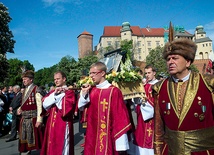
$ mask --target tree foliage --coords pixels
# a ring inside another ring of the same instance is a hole
[[[91,65],[92,64],[98,61],[98,58],[95,56],[89,56],[85,57],[81,59],[79,57],[78,62],[78,67],[80,70],[80,76],[78,78],[79,80],[82,75],[88,75],[89,70]]]
[[[128,40],[130,41],[126,40],[122,40],[121,43],[121,50],[126,52],[127,56],[132,60],[133,60],[133,55],[132,51],[133,47],[133,40]]]
[[[199,72],[198,68],[193,64],[191,64],[189,68],[190,70],[195,72]]]
[[[77,62],[73,57],[69,56],[63,57],[59,63],[57,65],[57,70],[62,70],[67,76],[67,81],[68,85],[74,84],[73,83],[78,81],[82,75],[84,75],[88,74],[89,69],[90,65],[98,60],[96,56],[92,55],[81,58],[79,58]]]
[[[92,55],[84,57],[85,58],[79,58],[77,62],[73,57],[68,55],[69,56],[62,57],[59,63],[49,68],[44,68],[37,71],[35,75],[35,79],[34,80],[35,84],[44,86],[48,85],[49,87],[53,85],[54,85],[54,72],[58,71],[59,70],[63,71],[66,74],[67,78],[67,85],[70,85],[78,81],[83,74],[87,74],[89,69],[90,65],[98,60],[96,56]]]
[[[146,58],[146,62],[147,66],[149,64],[153,65],[156,68],[157,72],[156,70],[156,75],[160,75],[158,74],[163,73],[166,75],[168,74],[167,71],[166,61],[164,59],[162,55],[163,51],[163,48],[159,46],[157,47],[156,48],[151,50],[149,53],[149,54]]]
[[[77,66],[77,62],[76,61],[73,57],[69,56],[64,56],[66,57],[63,57],[57,65],[57,70],[61,70],[62,71],[66,74],[67,78],[67,83],[69,84],[73,84],[71,83],[77,79],[74,78],[76,77],[72,75],[75,73],[76,73]]]
[[[39,86],[45,86],[47,85],[49,87],[53,85],[54,85],[54,73],[57,69],[56,70],[57,66],[58,65],[55,65],[48,68],[44,68],[39,70],[35,73],[34,83],[38,85]]]
[[[1,2],[0,5],[0,54],[6,54],[6,52],[9,52],[14,53],[13,47],[14,49],[15,40],[13,40],[14,35],[13,37],[12,31],[10,31],[9,26],[9,22],[13,19],[9,16],[8,9],[9,8],[5,7]]]
[[[0,4],[0,84],[2,85],[6,83],[7,83],[8,77],[9,73],[8,75],[9,64],[7,61],[6,56],[5,56],[7,52],[15,53],[14,52],[14,50],[13,50],[15,42],[13,39],[13,35],[9,28],[9,22],[13,19],[9,16],[8,9],[9,8],[5,7],[1,2]]]
[[[6,83],[6,80],[8,76],[8,72],[9,66],[7,59],[2,55],[0,53],[0,85],[2,85]]]
[[[28,70],[33,70],[34,72],[34,68],[32,64],[27,60],[22,61],[17,59],[18,58],[13,58],[15,59],[9,59],[8,62],[9,66],[8,71],[8,77],[6,81],[7,83],[7,85],[15,85],[17,84],[21,86],[22,82],[21,76],[22,72],[21,67],[25,66],[25,69]]]

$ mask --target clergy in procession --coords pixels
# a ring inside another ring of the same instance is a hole
[[[73,125],[73,117],[75,106],[75,96],[74,91],[69,89],[66,85],[66,77],[65,73],[61,71],[58,71],[54,73],[54,81],[56,86],[55,89],[48,93],[43,99],[43,107],[46,111],[46,115],[48,115],[45,131],[44,140],[40,154],[41,155],[74,155],[74,146]]]
[[[101,62],[98,62],[91,65],[89,74],[96,86],[94,86],[87,84],[83,84],[78,105],[80,111],[85,105],[89,104],[88,107],[87,126],[85,144],[84,151],[84,155],[113,155],[126,154],[126,152],[129,148],[127,133],[131,128],[131,124],[126,106],[124,102],[122,92],[116,87],[110,84],[105,78],[107,68],[105,64]]]
[[[144,70],[146,77],[146,81],[144,84],[145,96],[144,100],[143,98],[135,98],[133,99],[136,106],[137,122],[136,129],[134,133],[135,140],[134,141],[135,146],[136,144],[135,151],[135,155],[154,155],[153,141],[154,139],[154,99],[152,95],[152,85],[159,81],[155,78],[155,76],[156,72],[154,66],[149,64],[144,69]]]
[[[135,136],[134,143],[136,145],[135,150],[135,155],[145,155],[143,154],[150,155],[154,155],[153,143],[154,137],[154,99],[152,95],[152,85],[147,83],[144,85],[145,95],[145,99],[140,99],[138,98],[134,100],[136,105],[137,122],[136,129],[134,133],[134,138]]]
[[[185,38],[180,38],[169,42],[164,46],[163,56],[166,61],[167,66],[170,76],[162,81],[155,84],[153,88],[155,96],[155,129],[154,146],[156,155],[214,155],[214,99],[213,93],[214,91],[214,75],[204,75],[194,72],[189,69],[195,58],[197,46],[192,40]]]

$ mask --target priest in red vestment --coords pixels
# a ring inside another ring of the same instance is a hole
[[[37,92],[37,88],[38,88],[33,82],[34,76],[34,72],[29,70],[22,74],[22,77],[23,83],[25,87],[24,91],[22,95],[22,101],[21,105],[17,110],[17,115],[21,115],[19,130],[19,151],[20,153],[24,152],[28,152],[29,155],[31,151],[32,150],[39,150],[41,147],[43,138],[42,123],[42,118],[40,115],[42,111],[42,98],[41,94]]]
[[[134,133],[134,144],[136,145],[135,154],[136,155],[145,155],[143,154],[150,155],[154,155],[153,145],[154,133],[154,99],[152,96],[152,85],[147,83],[147,84],[144,85],[144,87],[146,95],[146,100],[144,101],[141,100],[143,99],[136,98],[136,101],[134,98],[135,104],[137,104],[136,108],[137,118],[137,124],[136,129]]]
[[[43,99],[43,106],[46,111],[47,111],[48,117],[46,125],[44,139],[40,155],[74,155],[74,146],[73,125],[73,116],[75,108],[75,95],[73,90],[69,90],[67,86],[66,85],[66,75],[62,71],[58,71],[54,73],[54,81],[56,86],[55,90],[52,91],[46,95]]]
[[[127,133],[131,128],[131,125],[127,109],[123,99],[123,96],[120,90],[116,87],[110,84],[105,78],[106,73],[106,69],[107,69],[105,64],[101,62],[98,62],[91,65],[90,70],[90,76],[96,85],[94,87],[86,83],[82,88],[79,101],[78,106],[80,110],[87,104],[89,104],[88,108],[87,125],[85,144],[84,151],[84,155],[118,155],[119,153],[126,154],[126,152],[129,148]]]
[[[189,70],[190,65],[193,63],[195,56],[197,47],[195,43],[189,39],[180,38],[166,44],[164,49],[163,56],[166,60],[167,65],[170,76],[166,79],[154,85],[153,89],[155,96],[155,133],[154,142],[155,154],[160,155],[214,155],[214,99],[213,93],[214,91],[214,75],[203,75]]]

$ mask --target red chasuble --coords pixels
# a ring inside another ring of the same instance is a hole
[[[65,95],[62,100],[62,108],[61,110],[59,109],[54,105],[46,112],[49,113],[49,114],[46,125],[45,134],[43,143],[42,148],[40,152],[40,155],[62,155],[63,151],[65,136],[66,127],[66,123],[68,123],[69,131],[69,155],[74,155],[74,145],[73,126],[73,115],[75,107],[75,96],[73,91],[71,90],[67,90],[66,92],[65,90]],[[43,100],[50,95],[53,91],[43,98]]]
[[[140,108],[141,105],[137,105],[136,114],[137,112],[137,126],[135,132],[135,140],[134,144],[141,147],[142,148],[152,149],[153,148],[153,144],[154,128],[154,122],[153,118],[145,121],[144,122]],[[154,99],[152,97],[152,93],[151,84],[147,84],[144,86],[148,102],[153,106],[154,106]]]
[[[86,134],[85,146],[84,151],[84,155],[117,155],[118,153],[115,147],[115,141],[121,136],[131,129],[131,125],[126,106],[124,102],[122,94],[120,90],[114,86],[110,86],[109,88],[104,89],[100,89],[93,87],[90,94],[90,101],[88,109],[87,127]]]

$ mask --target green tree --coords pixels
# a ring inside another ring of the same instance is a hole
[[[133,49],[133,41],[131,40],[127,41],[129,40],[125,40],[121,41],[121,50],[126,52],[127,56],[132,60],[133,60],[133,51],[132,53]]]
[[[22,81],[21,77],[22,71],[22,69],[20,69],[24,66],[26,70],[33,70],[34,72],[34,68],[32,64],[27,60],[22,61],[17,59],[18,58],[13,58],[15,59],[9,59],[8,62],[9,66],[8,71],[8,78],[6,79],[7,85],[12,85],[19,84],[21,87]]]
[[[22,72],[21,67],[23,64],[23,62],[22,61],[17,59],[18,58],[13,58],[15,59],[10,59],[8,60],[9,66],[8,74],[9,72],[8,81],[8,85],[13,85],[17,84],[21,86],[22,82],[21,75]]]
[[[146,58],[146,62],[147,66],[149,64],[153,65],[156,69],[157,71],[156,75],[161,74],[159,73],[163,73],[167,75],[168,73],[167,74],[167,69],[166,62],[162,55],[163,51],[163,48],[159,46],[157,47],[156,48],[151,50]]]
[[[9,22],[13,19],[9,16],[8,9],[9,8],[5,7],[1,2],[0,5],[0,54],[6,54],[6,52],[9,52],[14,53],[13,47],[14,49],[15,40],[13,40],[14,35],[13,37],[12,31],[10,31],[9,26]]]
[[[0,85],[4,85],[5,84],[7,79],[8,79],[8,73],[9,65],[7,60],[4,56],[0,54]]]
[[[14,50],[13,50],[15,42],[13,39],[14,35],[13,37],[12,31],[10,31],[9,26],[9,22],[13,19],[9,16],[8,9],[9,8],[5,7],[1,2],[0,5],[0,83],[3,84],[7,82],[4,80],[8,80],[8,73],[9,65],[6,58],[6,53],[9,52],[14,53]]]
[[[78,79],[79,80],[82,75],[88,75],[91,64],[92,64],[98,61],[98,58],[95,56],[88,56],[86,57],[77,59],[79,60],[78,63],[79,72],[79,76],[77,77]]]
[[[89,68],[91,64],[99,60],[98,59],[95,55],[88,55],[90,56],[86,56],[83,58],[79,58],[77,62],[73,57],[69,56],[67,56],[63,57],[57,65],[57,70],[62,70],[67,76],[67,84],[69,85],[73,84],[73,83],[78,81],[82,75],[84,75],[88,74]]]
[[[49,88],[50,86],[54,85],[54,72],[56,72],[57,65],[54,65],[48,68],[44,68],[39,70],[35,73],[34,83],[38,85],[39,86],[44,86],[48,85]]]
[[[28,60],[24,60],[23,63],[22,67],[23,66],[24,66],[26,70],[30,70],[34,71],[35,69],[33,65],[34,64],[31,64]]]
[[[198,68],[193,64],[191,64],[189,68],[190,70],[195,72],[199,72]]]
[[[77,63],[75,59],[71,56],[67,56],[63,57],[57,65],[57,70],[61,70],[62,71],[66,74],[67,78],[67,84],[69,85],[73,83],[76,79],[76,76],[75,75],[77,71]]]

